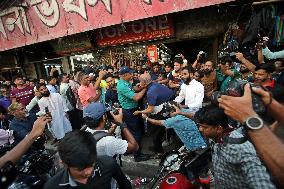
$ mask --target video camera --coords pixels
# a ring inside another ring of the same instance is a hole
[[[218,105],[218,100],[222,95],[226,95],[230,96],[239,97],[243,96],[244,92],[244,88],[246,84],[249,82],[242,80],[238,79],[230,82],[226,91],[216,91],[212,94],[211,98],[211,102],[216,105]],[[252,92],[252,102],[253,108],[256,113],[260,115],[264,115],[266,111],[265,105],[263,103],[260,96]],[[263,88],[259,85],[257,85],[253,83],[249,83],[251,88],[252,87]]]
[[[156,114],[161,116],[165,118],[166,118],[170,117],[170,113],[172,113],[176,111],[176,108],[173,106],[177,106],[178,108],[178,104],[177,103],[173,101],[169,101],[169,102],[164,103],[162,108],[160,112]]]

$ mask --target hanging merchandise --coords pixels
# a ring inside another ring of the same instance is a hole
[[[147,49],[147,55],[150,62],[153,63],[158,61],[158,50],[156,45],[150,45],[152,46],[148,46]]]
[[[273,6],[269,6],[262,8],[258,9],[254,8],[250,19],[246,26],[245,33],[244,32],[245,37],[242,42],[242,45],[245,45],[246,43],[255,42],[257,41],[257,35],[260,34],[264,36],[269,36],[269,35],[271,32],[274,24],[273,22],[273,18],[275,15],[275,10]]]
[[[278,46],[280,45],[284,45],[284,32],[283,28],[284,22],[284,15],[280,16],[276,16],[275,19],[275,34],[273,43]]]

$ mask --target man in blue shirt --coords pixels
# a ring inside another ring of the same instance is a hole
[[[146,90],[145,88],[132,87],[131,81],[133,77],[133,70],[126,66],[123,66],[119,71],[120,79],[117,84],[117,90],[119,103],[121,106],[123,111],[124,119],[125,124],[126,123],[127,127],[134,137],[137,142],[139,146],[139,150],[137,152],[134,156],[135,161],[144,161],[149,159],[149,157],[142,154],[141,153],[141,143],[144,126],[143,120],[140,115],[134,115],[133,113],[138,110],[138,101],[143,98],[144,94],[145,94]],[[140,91],[141,92],[136,92],[136,91]]]
[[[134,116],[142,113],[145,114],[151,114],[151,117],[154,117],[158,119],[161,119],[161,115],[160,117],[159,114],[162,110],[164,106],[164,103],[169,102],[167,101],[173,100],[174,96],[174,92],[170,89],[164,85],[154,82],[153,81],[151,75],[147,73],[141,75],[139,79],[141,87],[143,87],[147,88],[147,94],[146,98],[147,102],[147,107],[145,110],[139,111],[134,112]],[[158,153],[162,153],[163,152],[162,143],[163,136],[165,133],[165,128],[163,127],[153,127],[154,131],[150,133],[154,133],[153,142],[153,148],[154,152]]]
[[[31,115],[27,112],[25,108],[22,104],[15,102],[11,104],[8,109],[9,113],[14,116],[14,117],[9,126],[9,129],[14,131],[14,137],[15,141],[14,143],[15,145],[19,143],[21,140],[25,138],[27,134],[31,131],[34,123],[36,119],[36,117]]]
[[[188,150],[192,150],[191,151],[207,147],[207,145],[201,134],[198,129],[196,123],[189,118],[183,115],[177,114],[177,112],[171,112],[170,114],[170,118],[169,118],[165,120],[158,120],[150,118],[145,114],[142,114],[142,117],[148,122],[154,125],[159,126],[163,126],[168,129],[172,128]]]

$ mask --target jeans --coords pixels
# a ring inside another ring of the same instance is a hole
[[[133,155],[139,155],[141,152],[141,144],[142,136],[144,132],[144,123],[142,118],[141,115],[138,115],[136,116],[132,114],[139,108],[135,108],[133,109],[123,109],[123,117],[125,124],[126,122],[127,127],[135,139],[139,146],[139,150],[135,153],[138,153]]]

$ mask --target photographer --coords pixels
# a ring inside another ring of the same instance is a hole
[[[31,132],[21,141],[20,141],[18,145],[14,147],[11,151],[7,152],[5,155],[0,158],[0,168],[2,168],[5,164],[6,163],[10,161],[11,162],[14,164],[16,164],[22,157],[30,147],[37,138],[42,135],[45,129],[46,124],[51,121],[51,118],[50,117],[42,116],[43,117],[39,117],[33,124],[33,126]]]
[[[252,101],[252,93],[249,83],[245,87],[244,95],[240,97],[223,96],[218,100],[220,106],[224,109],[226,114],[232,118],[247,126],[249,120],[255,117],[255,129],[247,129],[248,135],[251,141],[254,145],[259,155],[266,165],[274,177],[283,188],[284,186],[284,146],[277,136],[273,133],[256,113],[253,108]],[[271,93],[259,88],[252,87],[253,92],[260,96],[264,104],[267,108],[269,114],[273,116],[274,119],[278,121],[282,128],[284,127],[284,118],[283,116],[284,106],[279,103],[274,99],[272,98]]]
[[[243,64],[247,67],[248,70],[249,68],[249,71],[253,72],[255,71],[255,67],[257,67],[247,59],[244,57],[243,53],[239,52],[236,53],[236,58]]]
[[[207,145],[201,135],[194,121],[182,114],[180,110],[174,105],[173,106],[172,104],[170,109],[174,109],[172,110],[168,110],[171,112],[166,112],[170,114],[170,118],[163,120],[158,120],[150,118],[145,114],[142,114],[143,119],[152,124],[158,126],[164,126],[166,129],[173,128],[177,135],[189,151],[190,150],[194,150],[206,147]]]
[[[109,130],[109,134],[102,138],[97,141],[97,151],[98,155],[105,155],[113,157],[120,154],[129,154],[134,152],[138,150],[138,145],[133,136],[128,129],[126,125],[122,120],[123,119],[122,110],[120,109],[118,115],[114,115],[112,112],[112,116],[116,124],[119,124],[123,136],[126,140],[119,139],[112,136],[113,133],[116,128],[116,125]],[[92,103],[84,109],[84,119],[87,127],[86,131],[91,132],[94,136],[102,131],[105,131],[106,123],[108,118],[107,114],[107,110],[102,103]]]
[[[252,143],[248,141],[242,142],[243,135],[240,129],[233,131],[231,127],[229,127],[227,116],[221,108],[214,106],[206,106],[195,113],[195,119],[199,126],[200,132],[207,138],[213,141],[212,161],[214,181],[214,188],[218,189],[221,188],[225,189],[238,188],[246,188],[263,189],[276,188],[274,184],[272,183],[271,178],[266,168],[262,163],[257,154]],[[237,110],[239,109],[235,108],[233,109]]]
[[[226,60],[222,60],[222,62],[218,65],[220,69],[220,70],[217,71],[217,78],[220,91],[225,91],[228,87],[228,83],[236,78],[240,77],[240,73],[234,68],[233,67],[233,63],[231,59],[229,58],[224,59]]]

